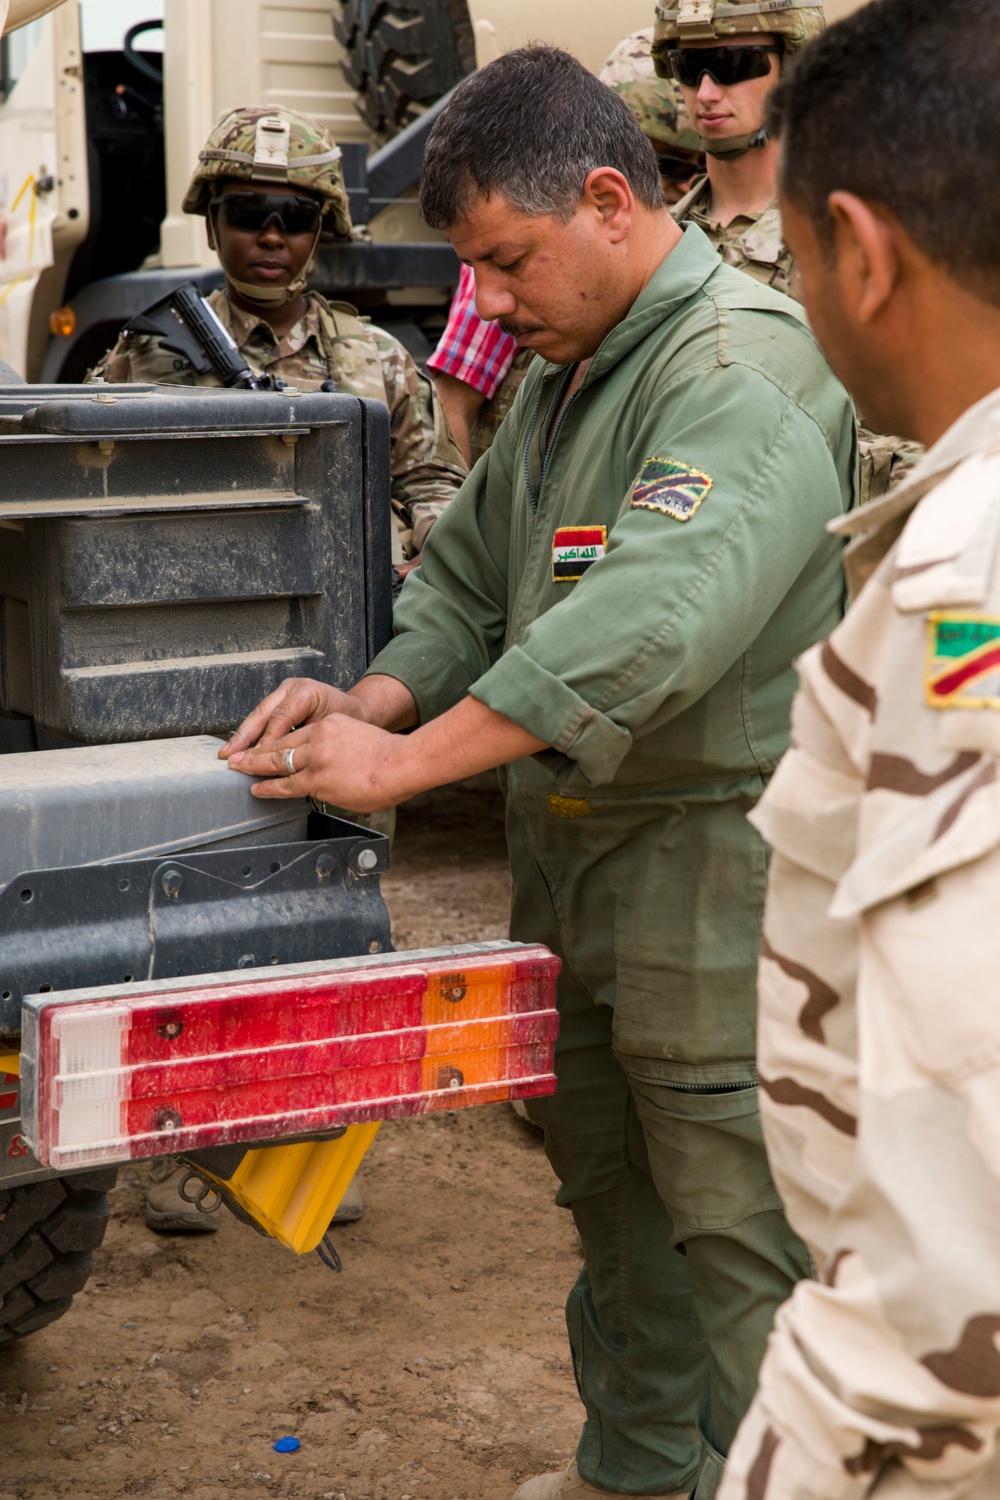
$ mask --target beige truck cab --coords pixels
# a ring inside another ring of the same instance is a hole
[[[78,381],[115,338],[124,322],[186,279],[208,291],[222,280],[201,221],[183,215],[180,204],[200,147],[221,111],[246,102],[290,103],[324,121],[342,146],[355,223],[368,227],[364,240],[325,247],[316,266],[316,287],[357,304],[392,327],[418,357],[430,352],[458,274],[450,246],[420,222],[414,197],[425,135],[438,102],[466,74],[512,46],[539,37],[565,46],[595,70],[623,34],[652,22],[653,0],[541,0],[394,0],[373,7],[358,0],[151,0],[144,25],[131,27],[114,50],[87,49],[89,0],[10,0],[10,23],[0,51],[0,357],[29,381]]]

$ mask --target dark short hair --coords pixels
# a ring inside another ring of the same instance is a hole
[[[1000,103],[1000,70],[996,43],[997,0],[874,0],[812,42],[777,88],[770,102],[770,127],[782,140],[781,188],[786,197],[809,218],[823,244],[832,245],[833,220],[828,207],[829,194],[840,189],[887,208],[922,252],[984,300],[1000,302],[1000,185],[995,146]]]
[[[665,205],[654,151],[625,103],[568,53],[551,46],[537,44],[509,51],[463,81],[431,131],[425,151],[420,188],[420,209],[429,226],[446,230],[467,212],[475,196],[501,192],[518,210],[531,215],[552,215],[567,222],[578,207],[586,178],[596,168],[611,167],[624,174],[637,201],[654,210]]]

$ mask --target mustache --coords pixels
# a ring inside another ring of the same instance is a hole
[[[512,319],[501,317],[497,321],[500,328],[503,332],[516,339],[524,336],[543,331],[542,325],[533,325],[525,323],[520,323]]]

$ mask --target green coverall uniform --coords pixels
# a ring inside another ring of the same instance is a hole
[[[852,409],[792,301],[725,265],[693,225],[595,355],[579,390],[556,418],[571,372],[536,359],[497,438],[434,529],[396,608],[395,638],[370,667],[408,685],[424,723],[469,693],[555,748],[506,768],[507,832],[515,887],[511,935],[547,944],[562,957],[557,1095],[531,1105],[581,1235],[587,1261],[566,1306],[575,1371],[587,1416],[576,1459],[584,1478],[615,1493],[663,1494],[697,1487],[698,1500],[709,1500],[721,1476],[722,1458],[751,1397],[775,1309],[810,1267],[771,1181],[759,1129],[755,1082],[756,976],[767,851],[746,819],[788,742],[794,657],[836,625],[842,602],[838,548],[824,524],[852,505],[856,459]]]

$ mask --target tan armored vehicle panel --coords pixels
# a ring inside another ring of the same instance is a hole
[[[542,40],[564,47],[595,73],[622,36],[651,24],[654,7],[645,0],[624,0],[618,5],[582,5],[575,0],[492,0],[467,0],[475,45],[477,66],[482,66],[511,48],[532,40]]]

